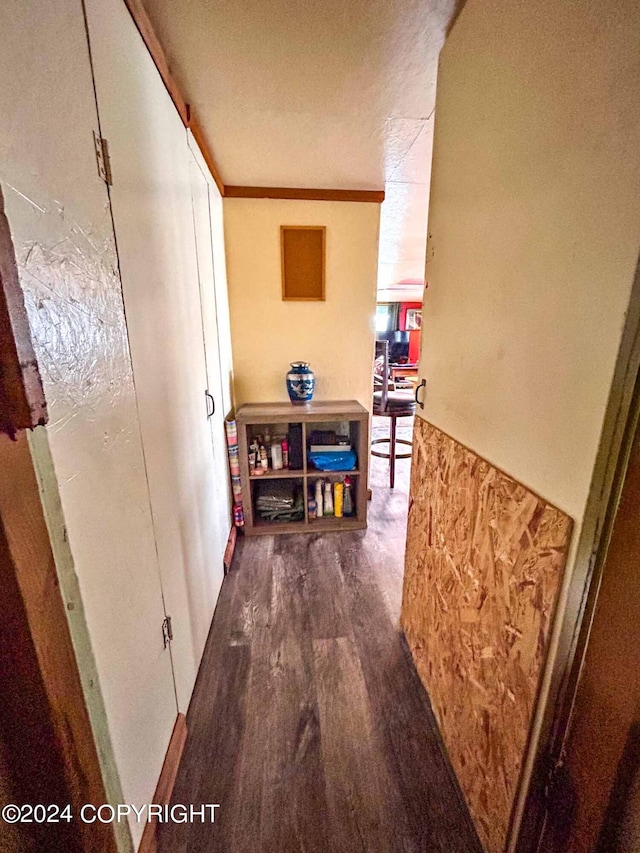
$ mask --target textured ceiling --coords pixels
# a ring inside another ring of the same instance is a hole
[[[403,279],[421,279],[424,273],[427,205],[437,61],[456,0],[279,0],[180,0],[143,0],[186,99],[195,107],[211,145],[225,184],[265,186],[376,189],[385,186],[387,197],[382,212],[379,286],[387,287]]]

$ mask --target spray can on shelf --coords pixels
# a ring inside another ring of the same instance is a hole
[[[281,442],[282,460],[283,464],[283,468],[288,469],[289,467],[289,448],[288,439],[284,438]]]
[[[315,483],[315,498],[317,509],[317,516],[322,517],[324,513],[323,494],[323,483],[322,479],[317,479]]]
[[[343,493],[344,487],[342,482],[336,482],[334,486],[334,516],[340,519],[343,515]]]

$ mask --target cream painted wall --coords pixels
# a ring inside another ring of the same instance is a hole
[[[424,300],[422,370],[428,382],[424,417],[581,521],[587,496],[622,327],[640,246],[640,64],[638,60],[639,5],[633,0],[589,4],[576,0],[520,0],[506,5],[498,0],[469,0],[443,49],[439,73],[427,259],[428,290]]]
[[[236,403],[286,400],[285,374],[291,361],[308,360],[316,376],[316,399],[357,399],[369,409],[371,405],[379,218],[379,205],[344,202],[224,199],[225,235]],[[326,302],[283,302],[281,294],[280,225],[326,225]]]
[[[570,590],[575,569],[577,587],[586,567],[577,569],[575,556],[640,247],[640,65],[638,49],[640,6],[633,0],[589,4],[581,2],[468,0],[442,51],[439,71],[426,271],[429,287],[424,300],[421,370],[428,383],[422,416],[572,515],[576,523],[528,757],[515,822],[516,829],[547,697],[564,613],[570,621],[576,616],[580,595]]]

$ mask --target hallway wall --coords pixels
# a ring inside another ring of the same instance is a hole
[[[640,68],[637,45],[640,9],[633,0],[592,5],[573,0],[560,4],[547,0],[503,2],[468,0],[446,43],[439,71],[426,272],[429,285],[424,301],[421,374],[428,381],[422,418],[572,517],[575,523],[574,551],[584,514],[640,245]],[[455,702],[470,702],[463,678],[454,694],[435,678],[426,682],[447,738],[446,710]],[[490,815],[493,801],[483,781],[483,759],[480,755],[474,771],[483,812]],[[512,583],[504,588],[505,614],[519,609],[521,591]],[[562,607],[574,557],[570,556],[564,583],[558,573],[554,598]],[[528,605],[512,626],[521,631],[533,611]],[[499,750],[510,732],[492,729]],[[493,626],[494,642],[500,643],[506,624]],[[478,626],[487,626],[481,604],[477,611]],[[518,777],[507,782],[514,798]]]
[[[288,400],[284,377],[291,361],[308,360],[316,376],[316,399],[356,399],[367,408],[371,407],[378,240],[380,205],[371,203],[238,199],[224,199],[224,214],[236,403]],[[282,301],[280,225],[326,225],[326,302],[286,302]]]

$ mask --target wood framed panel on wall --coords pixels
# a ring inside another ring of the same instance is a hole
[[[281,235],[282,279],[282,301],[325,301],[325,272],[326,226],[288,226],[282,225],[280,229]]]

